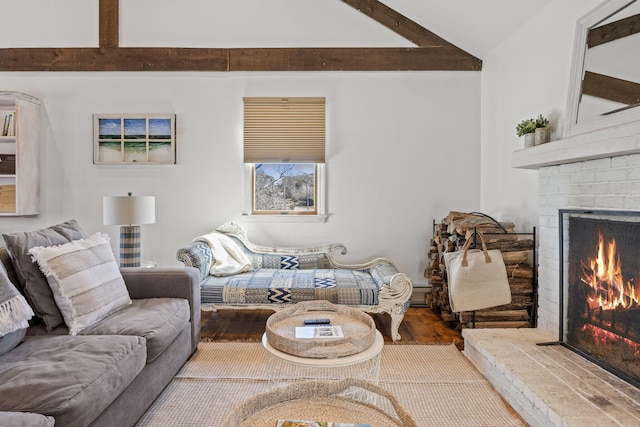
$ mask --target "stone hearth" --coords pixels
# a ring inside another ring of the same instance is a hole
[[[503,397],[530,426],[640,426],[640,390],[613,375],[570,350],[560,345],[538,346],[537,343],[555,341],[557,337],[539,329],[465,329],[462,333],[465,340],[464,354],[480,371]]]

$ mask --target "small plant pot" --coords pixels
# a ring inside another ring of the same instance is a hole
[[[535,145],[535,133],[532,132],[524,135],[524,147],[527,148],[531,147]]]
[[[541,144],[548,143],[550,140],[551,132],[551,128],[547,127],[543,127],[545,128],[536,128],[535,133],[535,145],[539,145]]]

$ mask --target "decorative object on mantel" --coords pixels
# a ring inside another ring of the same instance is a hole
[[[127,196],[103,196],[103,221],[104,225],[121,225],[120,238],[120,267],[140,267],[140,224],[150,224],[155,223],[155,196],[133,196],[130,191]]]
[[[535,145],[539,145],[544,143],[548,143],[550,141],[551,129],[549,120],[545,117],[541,113],[535,121]]]
[[[524,145],[526,149],[533,146],[535,142],[535,135],[536,123],[535,119],[526,119],[519,123],[516,127],[517,135],[520,137],[524,136]]]
[[[527,148],[549,142],[550,141],[551,129],[549,126],[549,120],[541,114],[536,118],[525,119],[516,126],[517,135],[520,137],[524,136],[524,146]]]

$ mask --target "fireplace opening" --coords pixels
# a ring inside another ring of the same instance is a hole
[[[565,345],[639,388],[640,386],[640,213],[633,215],[625,212],[620,214],[609,213],[605,215],[589,213],[568,215],[568,243],[568,250],[564,251],[569,258],[565,266],[568,273],[563,287],[563,302],[561,339]]]

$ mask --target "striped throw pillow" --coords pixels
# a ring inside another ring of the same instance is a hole
[[[72,241],[63,245],[31,248],[28,252],[46,277],[55,299],[71,335],[75,335],[84,329],[131,303],[129,294],[111,249],[108,234],[96,233],[87,238]]]

